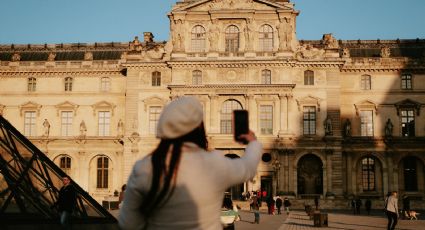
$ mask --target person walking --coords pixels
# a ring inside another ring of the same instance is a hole
[[[372,204],[371,200],[368,198],[365,202],[365,207],[368,215],[370,215],[371,208]]]
[[[269,215],[273,215],[274,214],[274,210],[275,202],[272,196],[269,195],[266,200],[268,208],[268,213]]]
[[[242,157],[233,159],[225,157],[221,151],[208,151],[207,140],[203,120],[203,105],[194,97],[182,96],[165,106],[158,120],[156,134],[160,141],[156,149],[150,154],[136,162],[129,177],[123,203],[119,215],[119,226],[124,229],[222,229],[220,218],[221,208],[224,195],[227,188],[244,182],[254,177],[261,157],[262,149],[261,143],[256,140],[255,134],[251,131],[246,134],[240,135],[239,138],[248,143]]]
[[[387,230],[394,230],[396,225],[397,225],[399,215],[398,210],[398,203],[397,192],[395,191],[393,191],[390,196],[387,197],[385,202],[385,206],[386,214],[388,219],[388,223]]]
[[[75,189],[71,183],[71,181],[70,177],[66,176],[65,175],[62,179],[63,185],[60,190],[59,193],[58,199],[54,206],[57,206],[60,213],[60,222],[63,228],[66,229],[71,229],[70,223],[70,219],[73,212],[75,208],[77,202],[77,198]]]
[[[281,213],[281,209],[283,202],[280,196],[277,196],[276,201],[276,206],[279,216]]]
[[[286,210],[286,214],[289,215],[289,210],[290,212],[289,208],[291,205],[291,204],[288,198],[286,197],[285,197],[283,202],[284,206],[284,207]]]
[[[252,210],[253,208],[254,218],[254,223],[259,224],[260,221],[259,202],[258,200],[260,199],[254,192],[253,198],[252,196],[253,201]]]
[[[360,198],[358,197],[355,202],[356,210],[356,214],[359,214],[360,216],[360,209],[362,205],[362,202]]]

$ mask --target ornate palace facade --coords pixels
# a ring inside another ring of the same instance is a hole
[[[261,189],[293,196],[300,200],[320,195],[326,205],[347,205],[346,200],[356,196],[380,200],[388,191],[395,190],[412,197],[414,208],[425,198],[425,40],[363,40],[347,41],[337,40],[330,34],[324,34],[321,40],[302,41],[296,38],[296,19],[299,13],[288,0],[184,0],[176,3],[169,14],[170,24],[170,41],[157,43],[151,33],[145,32],[143,38],[124,43],[0,45],[0,113],[23,133],[86,190],[99,201],[117,190],[125,183],[135,161],[151,152],[158,142],[155,136],[155,126],[162,108],[172,99],[184,95],[194,95],[202,102],[205,112],[205,121],[210,147],[222,150],[228,157],[240,157],[244,148],[232,141],[231,110],[243,108],[249,110],[250,127],[264,144],[264,153],[256,176],[244,184],[231,189],[235,197],[242,192]]]

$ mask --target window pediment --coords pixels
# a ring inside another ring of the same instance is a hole
[[[112,115],[114,115],[114,110],[116,106],[116,105],[113,104],[106,101],[102,101],[92,105],[93,110],[93,114],[96,115],[96,112],[102,110],[111,111]]]
[[[74,112],[74,115],[76,115],[76,112],[79,106],[71,102],[67,101],[64,102],[56,105],[55,106],[56,110],[57,108],[57,116],[59,116],[60,111],[70,110]]]
[[[420,109],[423,104],[420,103],[412,100],[410,99],[407,99],[400,101],[394,104],[394,107],[395,105],[397,111],[397,115],[399,116],[400,110],[402,109],[406,109],[408,108],[413,109],[417,112],[416,113],[418,117],[420,114]]]
[[[322,99],[310,95],[308,96],[300,99],[296,99],[297,104],[298,106],[298,110],[301,111],[303,106],[313,106],[317,107],[317,110],[320,111],[320,104],[322,100]]]
[[[152,96],[152,97],[147,98],[143,100],[142,100],[144,104],[144,108],[146,112],[147,111],[148,106],[158,105],[162,106],[166,104],[167,102],[168,101],[160,97],[156,96]]]
[[[37,117],[40,113],[40,110],[42,106],[42,105],[36,103],[31,101],[28,102],[23,104],[19,106],[20,114],[21,117],[24,111],[29,111],[29,110],[33,111],[37,111]]]
[[[371,110],[375,111],[376,116],[378,113],[377,104],[369,100],[365,100],[355,104],[354,105],[356,111],[356,115],[359,116],[361,110]]]

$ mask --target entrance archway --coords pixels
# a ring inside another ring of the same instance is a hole
[[[308,154],[302,157],[301,157],[298,163],[297,176],[298,194],[323,194],[323,164],[320,158],[312,154]]]
[[[227,190],[231,195],[232,200],[241,200],[242,194],[244,191],[244,185],[243,183],[231,187]],[[237,154],[229,153],[230,154],[226,154],[225,156],[232,159],[236,158],[240,158]]]

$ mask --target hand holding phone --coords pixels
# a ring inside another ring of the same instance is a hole
[[[239,142],[247,145],[248,141],[246,138],[244,138],[239,137],[244,134],[248,134],[249,132],[249,124],[248,111],[246,110],[234,110],[233,113],[233,124],[234,138],[236,142]]]

